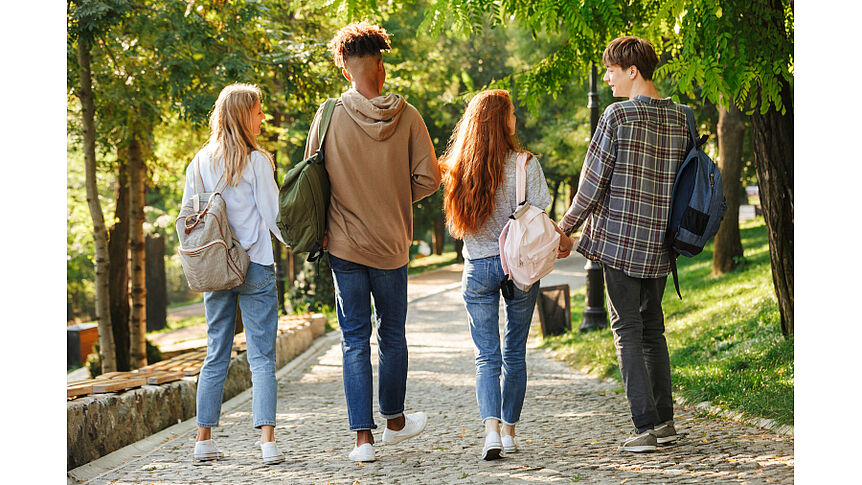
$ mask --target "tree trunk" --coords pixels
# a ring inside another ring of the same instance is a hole
[[[85,36],[79,36],[77,50],[79,67],[80,87],[79,97],[82,107],[82,125],[85,165],[85,180],[88,207],[93,223],[95,283],[96,317],[99,323],[99,339],[101,367],[103,372],[112,372],[117,370],[117,365],[110,310],[109,290],[110,262],[108,254],[107,232],[99,198],[96,176],[95,139],[95,108],[92,88],[89,43]]]
[[[432,235],[433,253],[440,256],[443,252],[443,248],[445,239],[445,228],[444,217],[441,213],[440,216],[433,219],[433,230]]]
[[[791,89],[788,83],[782,79],[781,99],[787,111],[783,114],[772,108],[762,116],[757,107],[752,117],[754,153],[761,205],[769,236],[769,244],[773,281],[781,316],[782,331],[786,337],[793,333],[793,318],[794,298],[793,289],[794,267],[794,215],[793,211],[794,171],[794,149],[793,103]]]
[[[140,368],[147,365],[146,352],[146,294],[145,271],[145,240],[143,228],[146,185],[146,168],[144,164],[140,143],[134,133],[129,142],[130,184],[130,228],[132,307],[130,324],[131,332],[130,347],[131,363],[134,368]]]
[[[116,221],[109,231],[108,248],[111,262],[110,271],[110,309],[114,341],[116,349],[117,371],[131,371],[129,349],[130,344],[129,321],[130,316],[128,260],[129,242],[129,190],[127,150],[118,150],[118,157],[117,181],[115,194],[116,200],[115,217]]]
[[[165,242],[159,233],[146,235],[146,248],[145,252],[146,262],[145,270],[146,278],[146,328],[147,332],[163,329],[166,325],[167,308],[168,302],[165,266]]]
[[[729,107],[725,108],[720,102],[717,107],[719,114],[718,126],[719,166],[722,178],[724,195],[727,205],[727,210],[715,239],[712,275],[718,275],[728,272],[734,268],[743,256],[743,249],[741,243],[739,228],[739,216],[743,139],[745,126],[742,112],[734,105],[734,100],[730,100]]]

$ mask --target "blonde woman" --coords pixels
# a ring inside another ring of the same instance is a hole
[[[252,404],[253,426],[261,431],[260,444],[263,462],[268,465],[285,461],[274,441],[275,414],[277,385],[275,375],[275,345],[277,330],[277,303],[271,233],[284,243],[276,224],[278,188],[274,178],[274,165],[271,155],[260,147],[255,137],[259,135],[264,117],[261,105],[261,94],[258,86],[236,83],[223,88],[216,102],[209,120],[211,137],[187,168],[183,202],[194,194],[194,177],[199,176],[205,192],[215,191],[220,188],[227,207],[228,220],[234,235],[249,255],[250,263],[243,284],[231,289],[204,293],[208,341],[206,358],[198,379],[197,396],[197,436],[194,453],[195,462],[220,459],[223,455],[211,437],[211,428],[218,426],[225,380],[230,360],[234,331],[237,301],[240,307],[247,341],[247,356],[252,375],[253,400]]]

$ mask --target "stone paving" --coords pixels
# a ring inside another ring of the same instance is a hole
[[[558,361],[531,341],[528,352],[528,387],[522,418],[517,428],[521,451],[487,463],[480,459],[483,431],[475,399],[473,349],[466,323],[466,313],[457,288],[410,303],[407,332],[410,359],[406,411],[425,411],[430,417],[425,434],[394,446],[376,446],[378,462],[361,464],[350,462],[346,456],[353,446],[353,433],[349,432],[341,376],[341,351],[337,340],[307,365],[279,381],[276,439],[287,460],[270,468],[261,464],[259,447],[254,445],[260,434],[252,428],[250,402],[223,416],[220,426],[212,432],[227,458],[207,465],[192,466],[193,430],[89,482],[118,484],[271,483],[325,484],[562,483],[792,483],[794,470],[793,438],[730,421],[721,421],[698,415],[695,409],[677,406],[676,425],[686,438],[651,454],[629,454],[618,451],[617,447],[632,428],[625,399],[618,385],[588,377]],[[384,421],[375,416],[379,427],[374,436],[380,442]],[[534,318],[534,334],[539,324]]]

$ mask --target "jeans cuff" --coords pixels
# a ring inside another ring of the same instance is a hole
[[[482,423],[484,424],[486,420],[491,419],[497,419],[495,420],[500,421],[502,420],[498,417],[494,416],[489,416],[482,419]]]
[[[276,426],[276,422],[273,420],[264,420],[254,424],[254,428],[259,430],[262,426],[267,425],[272,426]]]
[[[368,425],[352,426],[350,426],[350,430],[353,431],[369,431],[377,428],[376,424],[371,423],[373,424]]]
[[[213,424],[203,423],[199,421],[198,420],[197,425],[198,427],[207,428],[214,428],[218,426],[218,422],[216,422]]]
[[[403,409],[402,411],[396,413],[388,414],[382,412],[381,410],[380,415],[380,416],[385,419],[395,419],[404,415]]]
[[[504,420],[501,420],[502,424],[503,424],[511,426],[515,426],[517,424],[519,420],[511,423]]]

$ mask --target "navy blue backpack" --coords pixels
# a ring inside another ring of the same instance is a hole
[[[708,241],[715,237],[727,208],[723,192],[722,180],[719,169],[709,156],[700,149],[707,137],[698,138],[693,109],[688,106],[682,105],[687,121],[693,145],[677,173],[672,191],[671,209],[666,238],[671,254],[672,271],[676,290],[681,300],[679,287],[676,260],[680,254],[691,258],[700,253]]]

